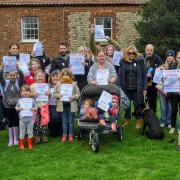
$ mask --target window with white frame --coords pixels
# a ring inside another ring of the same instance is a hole
[[[112,17],[95,17],[94,22],[95,25],[103,25],[104,29],[105,36],[110,36],[108,37],[112,38]]]
[[[39,40],[39,21],[38,17],[23,17],[21,20],[21,31],[22,41],[25,42],[35,42]]]

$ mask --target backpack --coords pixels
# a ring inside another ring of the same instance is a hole
[[[16,104],[18,99],[20,98],[20,90],[18,80],[16,80],[16,81],[13,85],[12,83],[12,87],[9,80],[6,80],[6,83],[4,89],[4,103],[5,107],[11,107],[11,108],[15,107]]]

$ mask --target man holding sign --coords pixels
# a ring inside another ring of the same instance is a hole
[[[67,45],[64,43],[60,43],[59,48],[59,55],[55,58],[52,60],[51,68],[51,72],[53,72],[55,70],[60,70],[60,71],[65,68],[68,68],[69,66],[69,56],[67,48]]]

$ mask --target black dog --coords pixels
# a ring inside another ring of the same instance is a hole
[[[144,136],[145,131],[145,129],[146,131],[146,134],[149,139],[156,139],[160,140],[163,139],[164,135],[164,133],[161,127],[160,128],[160,123],[158,118],[156,114],[150,109],[148,108],[146,108],[142,111],[143,123],[144,121],[143,125],[143,129],[142,133]],[[146,127],[150,128],[148,129],[150,130],[147,130],[146,129]]]

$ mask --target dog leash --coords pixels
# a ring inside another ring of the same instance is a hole
[[[149,105],[147,103],[147,96],[144,95],[144,101],[145,107],[142,111],[142,113],[147,109],[149,109]]]

